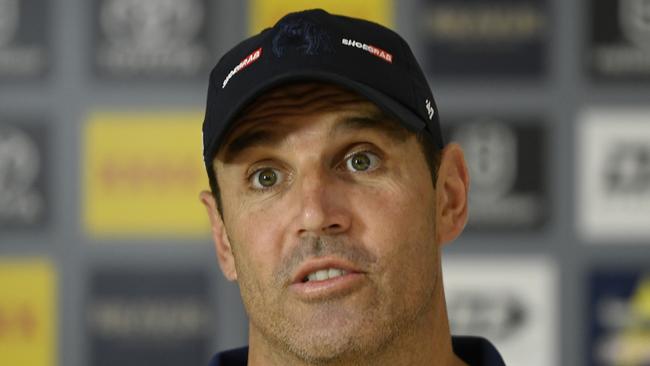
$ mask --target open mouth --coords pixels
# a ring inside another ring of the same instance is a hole
[[[315,281],[322,281],[339,277],[343,276],[349,273],[348,271],[342,269],[336,268],[328,268],[319,270],[310,273],[302,279],[302,283],[310,282]]]
[[[360,288],[364,285],[366,277],[365,272],[358,268],[353,264],[343,259],[330,257],[331,258],[313,258],[305,262],[293,277],[290,287],[291,291],[298,299],[308,302],[315,302],[344,296]]]

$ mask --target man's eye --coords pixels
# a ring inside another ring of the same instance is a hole
[[[367,152],[360,152],[350,155],[346,160],[346,166],[348,170],[356,172],[361,172],[365,171],[374,170],[377,166],[379,162],[379,157],[373,153]]]
[[[270,188],[282,181],[283,175],[282,173],[275,169],[269,168],[263,168],[253,173],[250,179],[252,186],[256,189],[265,189]]]

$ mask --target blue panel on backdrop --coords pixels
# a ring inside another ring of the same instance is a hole
[[[650,271],[619,270],[621,271],[597,271],[591,275],[588,316],[588,365],[636,365],[641,366],[650,364]]]
[[[201,272],[168,272],[158,269],[146,271],[129,270],[101,271],[94,273],[91,277],[90,295],[86,305],[86,330],[89,347],[87,364],[94,366],[131,366],[154,365],[160,366],[199,365],[207,364],[212,351],[212,335],[216,327],[213,320],[207,275]]]
[[[546,1],[540,0],[517,1],[512,0],[422,0],[419,11],[419,30],[427,59],[427,68],[429,73],[436,76],[467,77],[540,77],[546,72],[547,62],[547,46],[551,27]]]

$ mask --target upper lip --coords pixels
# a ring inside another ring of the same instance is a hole
[[[361,271],[348,261],[340,258],[326,257],[316,258],[310,259],[302,263],[292,277],[291,283],[294,284],[303,282],[303,279],[307,277],[311,273],[320,270],[331,268],[335,268],[343,270],[349,273],[360,273]]]

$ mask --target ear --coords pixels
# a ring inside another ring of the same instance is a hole
[[[462,148],[458,144],[450,143],[443,149],[438,174],[436,185],[436,202],[438,203],[436,207],[436,229],[437,242],[442,245],[455,239],[463,230],[467,221],[468,211],[469,175]]]
[[[224,226],[222,218],[217,209],[215,198],[211,192],[207,191],[202,191],[200,194],[200,199],[205,207],[210,221],[212,237],[214,242],[220,267],[226,278],[231,281],[237,281],[237,275],[234,256],[231,245]]]

